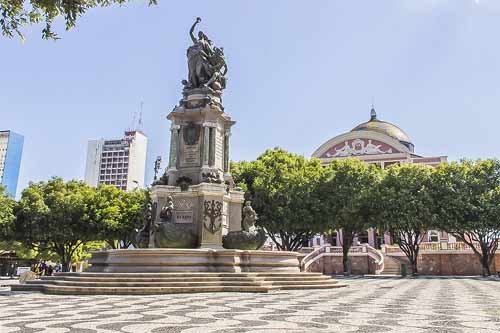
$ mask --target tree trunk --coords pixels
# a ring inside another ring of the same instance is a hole
[[[106,243],[113,249],[117,249],[118,248],[117,245],[116,241],[112,239],[108,239],[107,241],[106,239]]]
[[[483,251],[481,258],[482,270],[482,275],[486,277],[491,275],[490,265],[489,264],[490,262],[489,257],[489,253]]]
[[[350,248],[352,244],[352,240],[353,238],[351,233],[346,233],[348,232],[342,231],[342,242],[343,262],[343,267],[344,275],[350,275],[351,273],[351,268],[349,262],[349,256],[348,256]]]
[[[70,272],[71,270],[71,260],[68,260],[67,256],[67,252],[65,248],[63,247],[62,247],[58,249],[57,253],[59,256],[61,261],[62,271],[63,272]]]
[[[415,258],[411,261],[412,271],[412,276],[414,276],[418,275],[418,267],[417,258],[415,255]]]

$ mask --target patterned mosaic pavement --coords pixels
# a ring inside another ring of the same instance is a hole
[[[22,293],[0,292],[0,332],[79,332],[83,333],[98,332],[106,333],[123,332],[135,333],[142,332],[222,333],[231,332],[420,332],[500,332],[500,281],[473,279],[454,279],[421,278],[417,279],[361,279],[343,280],[349,287],[330,290],[277,292],[266,294],[222,293],[146,296],[58,296],[35,293]]]

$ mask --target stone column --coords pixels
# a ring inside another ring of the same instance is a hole
[[[373,228],[369,228],[368,231],[368,244],[373,247],[376,247],[376,230]]]
[[[204,168],[208,168],[209,163],[210,141],[210,128],[207,123],[203,123],[203,156],[202,167]]]
[[[173,125],[172,123],[171,130],[170,152],[169,161],[169,169],[175,169],[177,168],[179,149],[179,132],[180,126],[178,125]]]
[[[230,170],[229,150],[230,146],[230,142],[229,142],[231,134],[229,131],[226,131],[224,138],[224,163],[223,167],[224,171],[224,174],[229,174]]]
[[[215,165],[215,158],[216,144],[216,140],[217,128],[215,127],[210,127],[209,144],[209,166],[212,167]]]
[[[392,244],[391,240],[392,241],[389,233],[384,233],[384,243],[388,245],[392,245]]]

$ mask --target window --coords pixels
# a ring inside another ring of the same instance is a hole
[[[428,241],[431,242],[439,242],[439,232],[436,230],[430,230],[428,233]]]

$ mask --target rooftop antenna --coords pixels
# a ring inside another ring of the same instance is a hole
[[[135,126],[136,124],[137,112],[134,111],[133,114],[133,116],[131,124],[128,130],[131,131],[133,131],[134,130],[136,126]]]
[[[138,131],[142,131],[143,129],[142,114],[143,116],[143,103],[144,105],[143,101],[141,101],[140,106],[139,116],[137,128]]]

